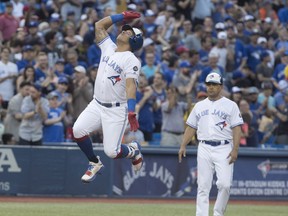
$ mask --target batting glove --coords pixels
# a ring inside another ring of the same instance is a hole
[[[125,22],[126,21],[138,18],[142,17],[141,16],[141,14],[137,12],[131,11],[126,11],[122,12],[122,13],[124,17]]]
[[[136,113],[134,112],[129,112],[128,115],[128,120],[130,124],[130,131],[132,131],[136,132],[139,127],[139,125],[138,121],[136,117]]]

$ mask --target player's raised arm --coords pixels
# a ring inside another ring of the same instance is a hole
[[[113,24],[119,22],[132,20],[140,17],[141,15],[140,13],[131,11],[126,11],[119,14],[117,14],[105,17],[95,23],[95,31],[96,43],[97,43],[101,42],[104,38],[108,36],[108,34],[106,30]]]

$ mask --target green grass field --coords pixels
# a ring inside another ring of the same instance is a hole
[[[85,215],[96,216],[126,216],[130,215],[149,216],[191,216],[195,215],[195,204],[180,204],[176,203],[162,204],[152,204],[118,203],[42,203],[10,203],[0,202],[0,216],[81,216]],[[286,216],[288,211],[288,206],[257,205],[256,206],[248,205],[240,205],[230,204],[227,209],[226,214],[228,216]]]

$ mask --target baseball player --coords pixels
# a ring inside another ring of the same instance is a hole
[[[140,151],[140,146],[136,141],[132,142],[127,145],[121,145],[121,141],[126,127],[129,121],[131,130],[136,131],[139,126],[136,116],[135,110],[136,100],[136,86],[141,66],[140,62],[133,53],[141,48],[143,44],[143,36],[141,31],[128,25],[124,25],[120,34],[118,35],[116,45],[111,39],[106,31],[112,24],[123,21],[128,21],[134,19],[139,18],[140,14],[136,12],[125,11],[121,14],[112,15],[104,18],[95,23],[95,30],[96,42],[101,50],[101,57],[97,77],[95,82],[93,99],[79,116],[73,127],[73,132],[74,138],[80,148],[84,153],[89,161],[88,169],[81,179],[85,183],[91,182],[95,178],[96,174],[101,172],[103,165],[100,160],[100,157],[94,154],[89,134],[102,126],[104,151],[107,156],[114,159],[123,158],[131,158],[134,169],[137,172],[142,167],[143,157]]]
[[[222,78],[219,74],[215,72],[208,74],[205,81],[207,89],[207,98],[197,103],[192,110],[186,122],[188,126],[185,131],[183,139],[178,154],[179,158],[179,162],[181,162],[183,156],[186,157],[186,146],[191,140],[197,130],[197,136],[199,143],[197,155],[198,185],[196,212],[196,216],[209,216],[209,194],[211,189],[214,171],[216,172],[218,193],[214,208],[214,216],[223,216],[228,202],[233,173],[233,164],[237,159],[241,130],[241,126],[243,122],[239,109],[235,102],[221,96],[221,92],[223,83]]]

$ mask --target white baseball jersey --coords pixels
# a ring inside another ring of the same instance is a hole
[[[133,78],[137,80],[140,72],[141,64],[137,57],[133,53],[129,51],[121,52],[115,52],[116,48],[117,48],[116,44],[112,41],[110,37],[107,37],[98,44],[102,52],[97,76],[95,83],[94,90],[94,98],[104,103],[118,102],[122,103],[127,102],[126,93],[126,78]]]
[[[14,80],[11,78],[10,78],[0,83],[0,93],[5,101],[9,101],[14,95],[15,86],[14,84]],[[18,69],[16,64],[11,62],[9,62],[6,64],[1,61],[0,62],[0,78],[2,78],[13,75],[15,76],[18,75]]]
[[[198,140],[233,140],[232,128],[239,125],[243,125],[243,120],[239,109],[236,103],[227,98],[223,97],[218,100],[212,101],[207,98],[204,100],[197,103],[194,107],[188,118],[186,123],[191,127],[197,130],[197,136]]]

